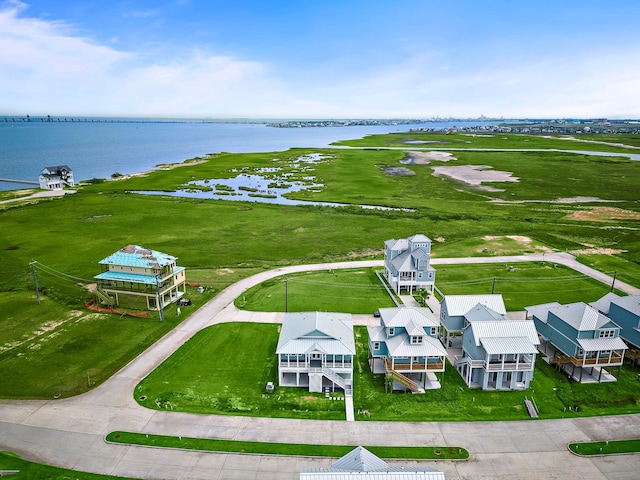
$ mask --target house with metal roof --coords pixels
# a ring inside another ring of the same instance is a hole
[[[307,387],[310,392],[321,392],[328,386],[333,392],[337,388],[342,389],[347,396],[352,394],[353,368],[353,359],[356,352],[351,314],[320,312],[302,312],[300,313],[285,313],[276,350],[278,361],[279,386]]]
[[[336,461],[328,468],[321,468],[301,469],[299,480],[351,480],[355,478],[359,480],[384,480],[388,479],[399,480],[445,480],[444,473],[430,467],[400,466],[393,467],[363,447],[359,446]]]
[[[640,358],[640,295],[633,295],[621,297],[616,294],[611,292],[600,299],[590,304],[593,307],[609,318],[620,327],[620,336],[626,343],[629,348],[625,353],[626,359],[631,359],[635,364]]]
[[[501,294],[488,294],[486,295],[448,295],[444,296],[440,303],[440,323],[442,327],[440,334],[443,343],[447,346],[451,346],[452,338],[461,336],[464,328],[468,325],[467,313],[472,311],[478,304],[486,307],[497,315],[506,315],[506,308]]]
[[[66,165],[59,165],[57,166],[45,167],[39,176],[39,184],[41,189],[53,190],[57,190],[75,185],[72,171],[70,167]]]
[[[431,245],[431,240],[423,234],[417,234],[405,239],[393,239],[385,241],[384,255],[385,277],[395,292],[399,294],[403,288],[411,294],[414,289],[427,289],[433,291],[436,273],[435,269],[430,265]]]
[[[426,389],[441,388],[435,372],[444,372],[447,352],[437,337],[439,323],[427,308],[396,307],[396,308],[380,308],[380,325],[367,327],[369,336],[369,347],[368,360],[371,371],[375,374],[384,374],[387,390],[409,390],[415,393],[424,393]]]
[[[527,317],[534,320],[541,342],[541,350],[545,356],[545,360],[564,370],[569,377],[579,382],[594,382],[617,381],[611,370],[617,367],[618,373],[623,361],[627,346],[620,336],[620,327],[608,317],[595,308],[582,302],[564,305],[555,302],[536,306],[526,307]]]
[[[104,271],[94,277],[97,281],[97,287],[96,292],[103,302],[110,305],[115,305],[141,309],[159,310],[183,296],[186,290],[186,268],[176,265],[176,257],[157,251],[148,249],[135,245],[129,245],[102,259],[99,263]]]
[[[465,314],[466,323],[462,336],[462,354],[455,357],[455,368],[469,387],[479,387],[483,389],[511,390],[528,388],[534,374],[535,360],[539,341],[534,322],[530,320],[510,320],[505,314],[501,314],[482,304],[478,304]]]

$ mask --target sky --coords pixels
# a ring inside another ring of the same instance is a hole
[[[483,115],[494,118],[640,118],[640,0],[538,0],[532,1],[472,0],[245,0],[0,0],[0,115],[68,115],[203,118],[475,118]]]

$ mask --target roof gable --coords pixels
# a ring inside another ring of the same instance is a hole
[[[329,344],[334,343],[340,344],[339,350],[355,353],[355,345],[351,315],[343,313],[317,312],[300,312],[296,313],[286,313],[282,325],[277,347],[277,354],[286,351],[295,350],[303,354],[316,344],[322,347],[327,353],[330,349]]]
[[[463,316],[475,306],[479,304],[489,307],[495,312],[502,314],[506,314],[506,308],[501,294],[488,294],[486,295],[446,295],[443,299],[441,303],[446,309],[449,316]]]
[[[100,264],[125,266],[147,268],[161,268],[175,263],[177,257],[172,256],[161,252],[148,249],[135,245],[129,245],[101,260]]]
[[[379,308],[381,323],[384,327],[402,327],[406,328],[410,323],[415,326],[428,327],[438,326],[439,322],[433,316],[433,315],[429,309],[422,307],[394,307],[390,308]]]

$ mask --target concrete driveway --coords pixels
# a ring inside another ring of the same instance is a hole
[[[202,415],[147,410],[133,401],[136,384],[193,335],[206,326],[227,321],[280,322],[283,313],[239,312],[233,305],[233,300],[249,287],[272,277],[300,271],[381,266],[381,260],[287,267],[261,273],[230,286],[103,384],[88,393],[73,398],[45,401],[0,401],[0,449],[16,452],[28,459],[85,471],[141,478],[180,479],[297,479],[301,468],[325,467],[330,465],[331,459],[206,453],[106,444],[103,436],[114,430],[200,437],[281,442],[365,445],[453,445],[467,448],[472,454],[468,462],[420,462],[445,472],[447,478],[533,480],[556,478],[565,480],[638,479],[640,475],[640,454],[611,457],[580,458],[569,453],[565,445],[572,441],[637,438],[640,427],[640,415],[575,419],[508,422],[358,422],[318,421]],[[462,259],[433,259],[433,264],[541,261],[543,255]],[[565,264],[610,284],[611,278],[580,265],[568,254],[545,254],[544,260]],[[616,287],[631,293],[640,293],[635,287],[616,282]],[[372,318],[357,316],[355,322],[370,322]],[[394,465],[409,465],[415,462],[389,462]]]

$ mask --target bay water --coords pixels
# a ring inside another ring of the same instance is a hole
[[[93,178],[110,178],[113,173],[126,174],[149,170],[160,164],[181,162],[188,159],[212,153],[226,152],[237,153],[282,151],[296,147],[323,148],[338,140],[361,138],[365,135],[398,132],[408,132],[411,128],[440,129],[454,126],[461,127],[482,124],[478,122],[429,122],[422,124],[292,128],[274,128],[262,123],[223,123],[134,121],[118,122],[101,120],[93,122],[0,122],[0,178],[35,181],[45,166],[67,165],[72,169],[76,182]],[[11,190],[35,186],[0,181],[0,190]]]

